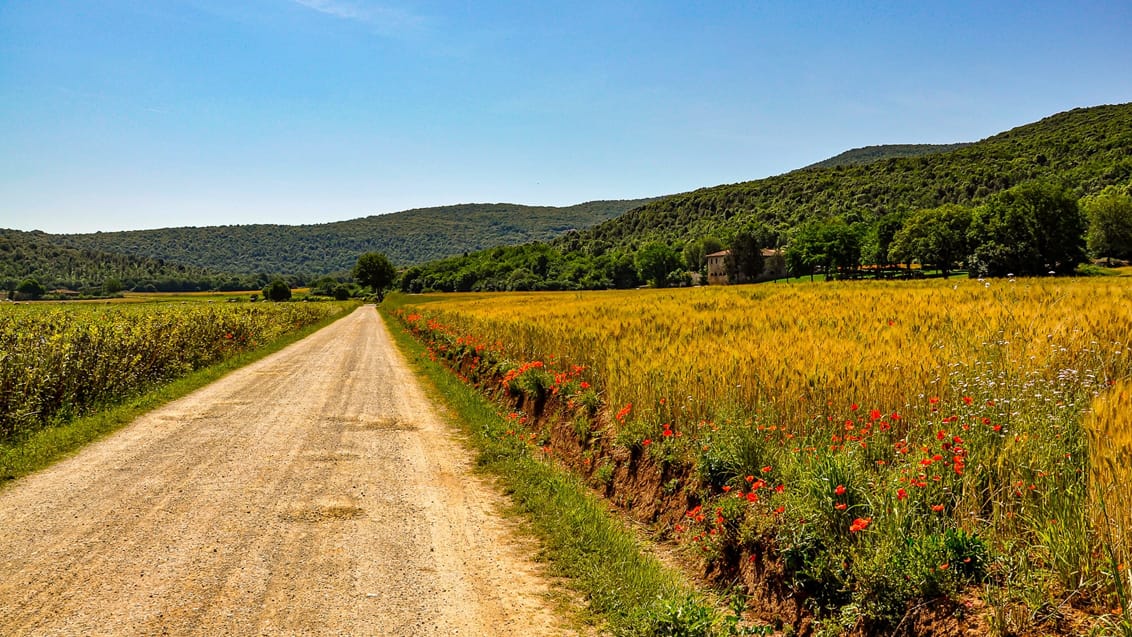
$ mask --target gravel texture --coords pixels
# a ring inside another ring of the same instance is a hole
[[[470,471],[470,455],[454,440],[419,387],[373,307],[366,306],[296,344],[147,415],[73,457],[0,491],[0,635],[564,635],[548,599],[550,587],[530,558],[533,549],[498,513],[504,498]]]

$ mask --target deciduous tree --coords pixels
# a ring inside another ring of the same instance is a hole
[[[1000,193],[975,210],[968,238],[974,248],[969,269],[971,276],[1038,275],[1048,273],[1070,273],[1085,260],[1085,221],[1076,199],[1061,186],[1048,183],[1026,183]]]
[[[383,299],[384,293],[394,282],[396,278],[396,270],[393,265],[383,253],[375,252],[369,252],[360,256],[353,270],[353,277],[360,284],[371,288],[380,300]]]
[[[1081,207],[1088,220],[1087,245],[1089,253],[1096,258],[1132,259],[1132,197],[1127,193],[1111,187],[1098,194],[1081,200]]]

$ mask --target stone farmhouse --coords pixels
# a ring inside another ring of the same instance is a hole
[[[741,276],[739,281],[731,281],[728,276],[727,260],[730,255],[730,250],[724,250],[706,255],[707,271],[707,285],[725,285],[731,283],[737,283],[758,282],[787,277],[785,258],[781,250],[762,249],[763,268],[760,274],[752,282]]]

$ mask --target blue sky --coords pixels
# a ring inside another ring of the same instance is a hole
[[[252,223],[316,223],[435,205],[472,202],[566,205],[597,199],[652,196],[776,175],[855,147],[874,144],[973,141],[1073,107],[1132,101],[1132,2],[635,2],[403,2],[392,0],[5,0],[0,3],[0,227],[65,232]]]

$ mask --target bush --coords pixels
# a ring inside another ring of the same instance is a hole
[[[29,278],[21,282],[15,291],[23,298],[34,299],[40,299],[46,292],[45,288],[35,279]]]
[[[292,294],[289,286],[280,279],[275,279],[263,288],[262,293],[265,299],[274,302],[287,301],[291,299]]]

